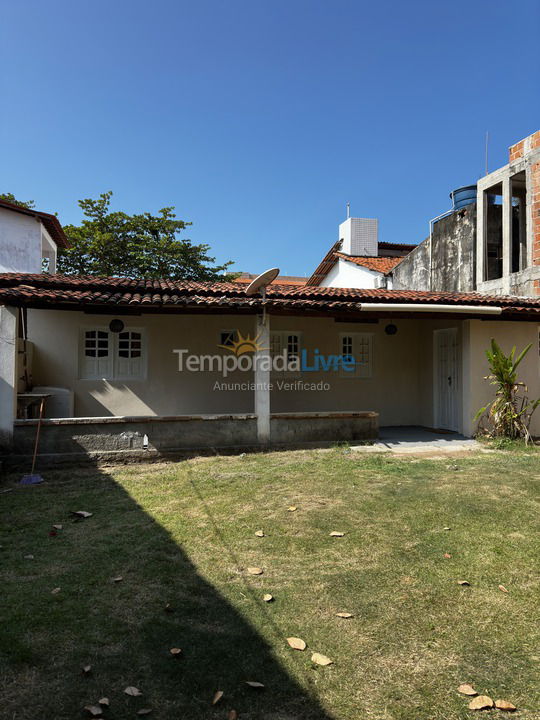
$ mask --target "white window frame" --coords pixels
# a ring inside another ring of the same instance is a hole
[[[93,325],[81,327],[79,335],[79,357],[78,378],[83,380],[139,381],[147,378],[147,344],[145,328],[136,327],[126,327],[119,333],[112,332],[108,326]],[[87,366],[92,360],[86,358],[85,352],[86,346],[86,334],[90,331],[103,332],[107,333],[109,345],[109,356],[103,359],[102,365],[105,366],[105,370],[100,370],[99,365],[94,372],[88,371]],[[120,358],[119,353],[120,335],[125,332],[139,333],[141,337],[141,357],[137,358],[139,367],[138,372],[132,373],[121,372],[120,368],[125,361],[130,362],[131,358]]]
[[[352,338],[352,354],[356,359],[359,354],[359,344],[367,342],[368,352],[368,360],[367,365],[361,364],[357,364],[353,371],[347,371],[342,368],[340,370],[340,377],[348,378],[369,379],[373,377],[373,357],[374,333],[358,332],[343,332],[339,334],[339,344],[338,355],[343,356],[343,342],[345,338]]]
[[[276,354],[281,354],[288,344],[288,336],[292,335],[297,337],[298,343],[297,355],[300,361],[303,345],[303,333],[299,330],[270,330],[270,350],[277,339],[279,339],[279,349]],[[282,371],[277,374],[293,377],[300,376],[301,372],[300,370],[296,371]],[[275,354],[270,351],[273,358]]]

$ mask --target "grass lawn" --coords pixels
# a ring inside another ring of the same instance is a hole
[[[425,459],[359,454],[343,449],[193,459],[179,463],[47,471],[44,486],[18,487],[14,475],[3,482],[2,506],[1,567],[0,716],[14,720],[72,720],[91,716],[83,708],[107,695],[104,719],[135,718],[141,708],[152,708],[151,718],[172,720],[225,719],[232,708],[241,720],[355,720],[359,719],[448,720],[478,715],[466,707],[470,699],[456,693],[459,683],[470,682],[480,693],[513,701],[521,718],[540,719],[540,643],[539,518],[540,454],[537,450],[469,454],[466,458]],[[289,648],[286,637],[301,637],[308,645],[304,652]],[[324,668],[311,661],[313,651],[327,655],[334,663]],[[74,523],[71,510],[91,511],[92,517]],[[141,689],[142,697],[130,697],[122,691],[129,685]],[[225,695],[214,707],[210,702],[218,689]],[[251,688],[245,681],[261,681],[265,689]],[[175,646],[184,651],[177,659],[168,652]],[[250,575],[249,567],[262,567],[263,575]],[[55,537],[49,534],[53,524],[63,525]],[[353,618],[338,618],[337,612],[352,612]],[[272,593],[274,602],[263,602],[263,594]],[[500,710],[490,710],[489,716],[505,717]],[[332,530],[346,533],[343,537],[330,537]]]

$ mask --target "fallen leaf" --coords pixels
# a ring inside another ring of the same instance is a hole
[[[101,716],[103,712],[103,708],[98,705],[86,705],[84,709],[88,711],[93,717]]]
[[[103,697],[97,702],[101,705],[105,706],[109,706],[110,705],[109,698],[107,697]]]
[[[341,618],[345,618],[346,619],[354,617],[354,616],[352,613],[348,612],[339,612],[335,615]]]
[[[464,586],[470,586],[470,583],[466,580],[459,580],[458,583],[459,585]]]
[[[499,700],[495,700],[495,707],[501,710],[509,711],[511,712],[516,710],[517,709],[515,705],[508,701],[503,699],[497,699]]]
[[[505,593],[507,593],[509,592],[507,588],[503,585],[502,584],[498,586],[499,590]]]
[[[327,666],[334,663],[331,659],[324,655],[319,653],[313,653],[311,658],[312,662],[323,666]]]
[[[289,512],[295,512],[297,510],[297,506],[289,506],[288,509]]]
[[[61,524],[53,524],[52,527],[56,530],[61,530],[63,529],[63,525]]]
[[[331,537],[341,537],[345,536],[345,533],[340,531],[332,531],[330,534]]]
[[[216,705],[222,698],[224,694],[223,690],[219,690],[215,692],[215,693],[212,700],[212,705]]]
[[[61,590],[61,588],[59,587],[55,588],[51,591],[51,594],[58,594]]]
[[[85,511],[80,510],[78,511],[72,511],[72,514],[79,518],[84,519],[82,518],[87,518],[92,517],[93,513]]]
[[[462,683],[458,688],[458,692],[462,694],[470,696],[474,696],[478,694],[476,690],[469,684],[467,683]]]
[[[227,720],[238,720],[238,715],[237,711],[233,709],[234,710],[230,710],[227,715]]]
[[[453,556],[452,555],[448,553],[444,553],[444,558],[449,559]]]
[[[121,582],[123,580],[123,576],[117,576],[112,579],[112,582],[115,583]]]
[[[182,652],[182,650],[180,648],[174,647],[169,650],[170,654],[176,657],[178,657]]]
[[[142,716],[149,715],[152,711],[152,709],[150,708],[143,708],[137,711],[137,715]]]
[[[129,686],[125,688],[124,693],[130,696],[141,696],[142,692],[137,688],[133,686]]]
[[[291,648],[302,651],[306,649],[307,646],[304,640],[300,638],[294,637],[288,637],[287,640],[288,643]]]
[[[264,531],[262,530],[258,530],[253,534],[258,537],[264,537],[265,535]]]
[[[481,695],[476,697],[469,703],[468,708],[472,710],[480,710],[490,708],[494,706],[493,700],[489,696]]]
[[[257,681],[246,681],[246,684],[250,687],[256,689],[262,689],[265,687],[264,684],[261,683]]]
[[[254,575],[260,575],[264,572],[262,568],[258,567],[248,567],[247,570],[249,574]]]
[[[91,670],[91,665],[86,665],[81,668],[83,674],[86,675],[90,674]]]
[[[267,593],[268,594],[263,595],[263,601],[268,602],[270,602],[274,600],[274,598],[271,594]]]

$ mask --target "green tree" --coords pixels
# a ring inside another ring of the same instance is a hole
[[[177,237],[190,223],[177,219],[173,207],[162,208],[156,216],[148,213],[130,215],[123,212],[110,212],[110,202],[113,192],[105,192],[96,199],[85,199],[78,202],[85,217],[80,225],[66,225],[64,230],[70,242],[70,249],[60,249],[58,267],[59,273],[108,276],[123,276],[139,278],[165,278],[185,280],[208,281],[230,279],[227,269],[232,263],[214,266],[215,258],[208,255],[209,245],[193,245],[190,240]]]
[[[28,209],[34,209],[36,203],[32,200],[28,201],[21,201],[16,198],[13,193],[0,193],[0,200],[4,200]]]

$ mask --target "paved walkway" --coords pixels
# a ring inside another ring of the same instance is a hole
[[[371,446],[361,445],[352,447],[352,450],[378,452],[416,453],[440,451],[445,452],[461,452],[481,449],[481,445],[473,439],[465,437],[457,433],[444,433],[433,431],[417,426],[381,427],[378,440]]]

